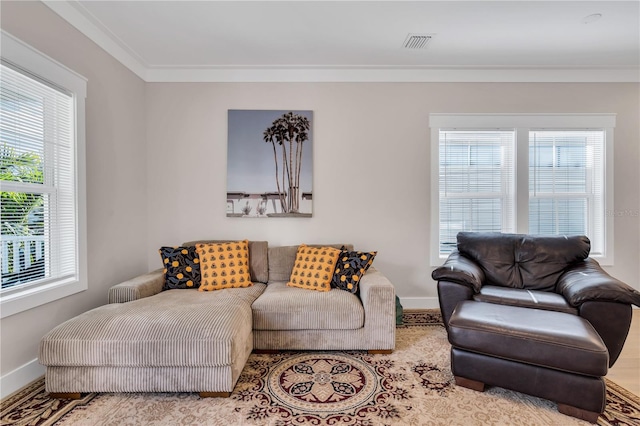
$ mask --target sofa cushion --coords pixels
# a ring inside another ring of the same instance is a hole
[[[251,281],[255,282],[268,283],[269,279],[268,260],[268,241],[249,241],[249,272],[251,277]],[[196,240],[183,243],[184,246],[194,246],[197,244],[220,243],[228,243],[236,240]]]
[[[39,357],[40,363],[47,366],[99,366],[144,367],[163,366],[202,367],[232,365],[234,354],[241,353],[235,346],[245,343],[252,333],[252,321],[251,304],[263,291],[266,285],[259,283],[251,287],[228,289],[205,293],[180,290],[168,290],[153,296],[126,303],[105,305],[89,311],[67,321],[46,334],[41,341]]]
[[[209,291],[230,288],[247,287],[252,285],[248,267],[249,260],[248,255],[248,240],[238,241],[238,242],[214,244],[196,244],[196,250],[200,259],[202,277],[199,291]]]
[[[364,309],[359,297],[351,293],[336,289],[325,292],[309,291],[305,289],[287,286],[284,281],[270,282],[265,291],[253,304],[253,330],[319,330],[358,329],[364,327]]]
[[[458,252],[478,263],[484,271],[486,278],[486,284],[507,287],[533,289],[545,291],[554,290],[557,280],[568,266],[584,260],[588,257],[590,249],[590,240],[584,236],[537,236],[518,234],[460,232],[457,237]]]
[[[293,246],[268,247],[268,271],[269,281],[287,281],[290,279],[296,257],[297,252],[299,245]],[[336,248],[340,249],[343,245],[347,250],[353,250],[353,245],[349,244],[325,244],[321,246]],[[307,245],[311,247],[320,247],[320,245]]]
[[[367,270],[372,264],[377,252],[348,251],[343,247],[338,259],[331,283],[331,287],[351,292],[355,294],[358,293],[360,280]]]
[[[165,281],[163,286],[163,290],[174,289],[178,289],[199,288],[201,281],[201,274],[199,260],[195,247],[190,246],[184,247],[161,247],[159,251],[162,261]]]
[[[562,295],[553,292],[508,288],[488,285],[481,288],[480,294],[476,294],[472,297],[475,301],[500,304],[505,305],[525,307],[546,310],[561,312],[577,315],[578,313],[577,309],[569,305]]]
[[[290,286],[319,291],[329,291],[331,282],[337,261],[340,254],[340,250],[332,247],[309,247],[302,243],[297,250],[296,259],[289,281],[286,285]]]

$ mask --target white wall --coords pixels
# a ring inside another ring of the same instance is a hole
[[[86,119],[88,255],[88,290],[48,304],[0,320],[1,342],[0,374],[2,396],[43,374],[44,370],[36,361],[38,345],[42,336],[55,326],[76,315],[107,302],[107,293],[110,286],[146,271],[146,211],[147,207],[146,186],[145,112],[144,107],[145,83],[105,52],[39,2],[1,2],[1,28],[87,78]]]
[[[436,288],[430,276],[433,267],[429,264],[430,218],[430,161],[428,117],[431,112],[466,113],[494,113],[511,112],[534,113],[616,113],[615,146],[615,211],[640,211],[640,200],[632,182],[639,182],[640,146],[638,84],[538,84],[348,83],[154,83],[147,85],[146,104],[147,118],[149,222],[147,251],[150,270],[159,267],[158,247],[201,238],[244,238],[269,241],[271,245],[310,243],[352,242],[359,249],[379,251],[374,265],[391,278],[406,306],[435,306]],[[227,109],[305,109],[314,111],[314,147],[313,219],[242,219],[225,217],[226,181]],[[638,254],[640,250],[640,230],[638,216],[615,217],[615,265],[607,269],[611,273],[639,289]]]

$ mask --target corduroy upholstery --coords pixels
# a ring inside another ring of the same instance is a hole
[[[233,363],[234,347],[251,338],[251,304],[262,292],[267,285],[257,283],[245,289],[228,289],[202,294],[196,291],[182,290],[170,290],[164,291],[152,298],[146,298],[123,304],[112,304],[93,309],[67,321],[64,326],[56,328],[43,337],[40,349],[40,361],[46,365],[67,366],[120,366],[125,367],[164,366],[189,366],[200,367],[229,365]]]
[[[256,283],[251,287],[227,289],[204,293],[193,290],[168,290],[154,296],[123,303],[105,305],[82,314],[60,325],[44,336],[40,344],[39,362],[47,366],[46,387],[48,392],[170,391],[231,392],[253,347],[251,304],[264,290],[266,284]],[[188,382],[178,371],[184,368],[199,378]]]
[[[364,309],[358,296],[340,289],[332,289],[328,292],[322,292],[287,286],[285,282],[270,282],[264,293],[253,304],[253,330],[339,330],[343,329],[350,330],[362,328],[364,324]]]
[[[163,276],[162,269],[156,270],[111,287],[108,294],[108,299],[109,303],[123,303],[143,298],[152,296],[161,292],[165,281]]]
[[[297,246],[269,248],[265,242],[249,242],[250,272],[254,285],[246,288],[234,288],[205,292],[189,289],[163,290],[164,278],[160,269],[112,287],[109,292],[109,304],[84,313],[58,326],[44,336],[40,345],[39,362],[47,367],[45,380],[47,391],[58,393],[96,392],[232,392],[252,349],[285,350],[391,350],[395,348],[395,289],[387,278],[372,266],[361,279],[359,296],[336,288],[326,293],[285,286],[295,259]],[[270,275],[282,278],[274,281]],[[330,245],[339,249],[342,244]]]
[[[360,282],[360,298],[364,311],[364,326],[356,329],[315,329],[295,330],[284,328],[277,330],[260,330],[254,329],[254,349],[269,350],[393,350],[395,346],[395,289],[389,280],[380,272],[371,266]],[[327,294],[332,292],[323,292]]]

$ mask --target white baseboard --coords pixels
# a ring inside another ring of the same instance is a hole
[[[39,363],[37,359],[31,361],[6,374],[0,378],[0,399],[3,399],[8,396],[24,387],[45,374],[45,367]]]
[[[437,297],[400,297],[400,302],[404,309],[435,309],[439,308],[439,303]]]

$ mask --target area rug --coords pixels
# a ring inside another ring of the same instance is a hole
[[[390,355],[371,355],[361,352],[287,352],[276,354],[251,354],[231,398],[200,398],[197,394],[183,393],[116,394],[88,394],[78,401],[51,400],[45,395],[43,378],[2,402],[2,425],[252,425],[358,425],[363,426],[398,425],[584,425],[588,423],[557,413],[556,403],[499,388],[490,388],[482,393],[455,386],[449,367],[449,345],[437,311],[406,311],[403,317],[405,325],[397,327],[397,349]],[[607,410],[598,420],[598,425],[609,426],[640,425],[640,399],[607,379]]]

